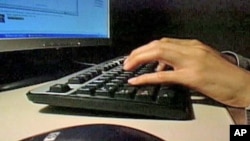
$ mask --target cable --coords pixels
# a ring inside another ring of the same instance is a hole
[[[94,66],[98,64],[92,63],[83,62],[79,61],[73,60],[73,63],[87,66]]]

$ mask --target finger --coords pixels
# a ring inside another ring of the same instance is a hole
[[[167,65],[165,63],[161,62],[160,61],[155,70],[156,71],[160,71],[164,70]]]
[[[130,53],[129,58],[133,58],[131,57],[136,56],[144,52],[146,52],[153,49],[160,44],[160,41],[158,40],[154,40],[156,41],[153,41],[145,45],[141,46],[134,50]]]
[[[189,39],[180,39],[176,38],[164,37],[165,38],[161,38],[160,40],[166,42],[179,43],[187,43],[191,40]]]
[[[124,64],[124,68],[125,70],[129,70],[133,69],[137,66],[141,64],[153,61],[162,61],[167,64],[171,66],[176,62],[180,61],[179,59],[183,58],[182,57],[182,51],[180,46],[172,43],[157,42],[153,42],[149,44],[142,47],[137,50],[135,50],[129,55]]]
[[[137,48],[132,51],[129,55],[129,57],[128,55],[124,62],[124,66],[128,61],[129,63],[129,58],[134,58],[132,57],[142,53],[147,51],[147,50],[151,49],[152,45],[150,43],[145,45],[144,45]]]
[[[139,47],[131,52],[129,56],[127,56],[126,60],[124,62],[124,67],[122,67],[126,70],[129,70],[134,68],[136,66],[140,64],[144,63],[144,61],[142,62],[138,62],[133,58],[138,58],[138,56],[141,56],[143,59],[143,56],[149,56],[147,55],[149,51],[150,53],[150,50],[156,46],[157,46],[155,42],[159,42],[157,41],[153,41],[149,43],[140,47]],[[132,66],[131,68],[131,64],[135,64],[136,62],[136,65],[132,65],[133,67]],[[144,59],[146,59],[145,57]],[[146,60],[145,61],[146,63]]]
[[[189,46],[192,45],[192,46],[195,45],[199,45],[203,43],[195,39],[185,39],[171,38],[167,38],[165,37],[160,40],[160,41],[173,43],[181,45]]]
[[[133,85],[150,84],[178,84],[183,83],[179,80],[184,80],[179,78],[181,75],[178,75],[178,72],[174,71],[160,71],[162,72],[157,72],[153,73],[145,74],[129,79],[128,82],[129,83]]]

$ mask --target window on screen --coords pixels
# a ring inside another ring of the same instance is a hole
[[[0,0],[0,37],[3,38],[53,38],[63,38],[61,37],[70,38],[88,38],[95,37],[105,38],[109,37],[109,23],[107,19],[109,18],[108,10],[108,0],[46,0],[20,0],[16,1],[4,0]]]

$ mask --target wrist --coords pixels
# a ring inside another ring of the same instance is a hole
[[[246,81],[243,81],[245,85],[242,89],[241,94],[242,92],[243,97],[242,100],[242,104],[244,104],[245,109],[250,109],[250,84],[249,86],[250,82],[250,73],[248,72],[247,71],[246,76],[244,80]]]
[[[248,87],[248,92],[247,90],[246,95],[249,97],[247,98],[248,100],[247,108],[246,106],[245,109],[250,110],[250,85],[246,86]],[[250,83],[250,82],[248,83],[249,85]]]
[[[227,88],[233,88],[228,90],[231,91],[227,93],[230,93],[228,99],[229,97],[228,101],[226,101],[227,104],[233,107],[246,108],[250,108],[250,74],[249,72],[242,69],[239,69],[238,73],[235,73],[235,75],[234,79],[229,80],[232,81],[236,82],[236,84],[232,85],[229,87]]]

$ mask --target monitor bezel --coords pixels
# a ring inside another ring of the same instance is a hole
[[[76,39],[72,38],[61,38],[43,39],[45,38],[39,39],[1,39],[0,42],[0,52],[22,51],[27,50],[42,49],[57,48],[55,49],[70,47],[82,47],[101,46],[109,46],[111,45],[111,41],[110,37],[108,38],[84,38],[85,39],[80,38]]]
[[[10,38],[0,38],[0,53],[3,52],[23,51],[31,50],[46,49],[51,49],[56,48],[54,49],[67,48],[84,47],[88,47],[107,46],[111,46],[112,42],[111,35],[112,31],[111,30],[112,24],[111,13],[111,8],[110,6],[111,0],[108,0],[108,12],[109,17],[108,18],[109,20],[107,24],[109,26],[108,28],[109,30],[107,38],[102,38],[98,37],[96,38],[90,37],[92,38],[63,38],[65,37],[59,38]]]

